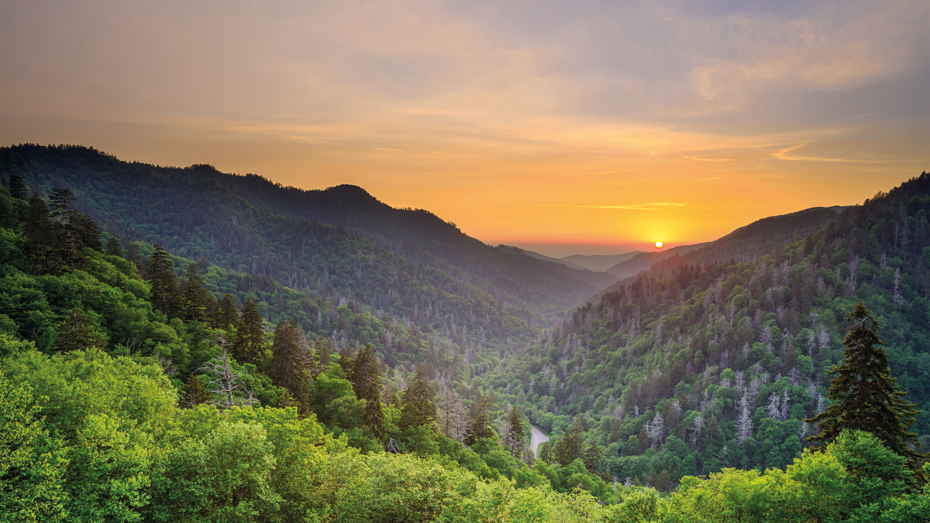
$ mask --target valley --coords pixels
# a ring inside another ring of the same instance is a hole
[[[356,481],[397,456],[395,472],[427,485],[430,475],[470,500],[484,489],[503,489],[507,496],[553,495],[546,506],[559,507],[576,488],[605,506],[622,507],[644,496],[684,496],[697,477],[789,469],[808,457],[817,426],[808,421],[830,405],[831,369],[843,362],[848,315],[861,301],[875,317],[892,376],[915,407],[912,430],[924,449],[930,442],[930,174],[921,174],[854,207],[816,207],[759,220],[714,241],[659,251],[556,259],[514,247],[485,245],[429,211],[391,208],[360,187],[344,185],[314,192],[285,187],[255,175],[229,175],[203,164],[180,169],[127,162],[87,147],[22,145],[0,149],[3,239],[0,311],[5,380],[28,382],[21,398],[42,398],[40,438],[52,437],[74,463],[97,459],[80,447],[92,437],[123,441],[119,466],[142,469],[149,483],[133,487],[158,502],[125,501],[125,509],[148,521],[186,515],[166,485],[189,485],[180,463],[223,438],[257,442],[247,431],[261,430],[277,447],[254,451],[289,464],[258,474],[284,498],[254,498],[263,511],[285,499],[332,520],[367,520],[333,493],[360,489],[376,497],[393,486]],[[327,483],[313,463],[348,463],[357,472]],[[144,381],[145,406],[122,405]],[[71,394],[87,403],[86,411],[68,409]],[[128,480],[112,470],[98,473],[114,484]],[[198,514],[223,504],[203,498]],[[146,441],[157,441],[160,454],[145,454]],[[79,496],[102,500],[109,494],[89,491]],[[422,509],[433,517],[452,504]],[[296,476],[307,482],[288,491]]]

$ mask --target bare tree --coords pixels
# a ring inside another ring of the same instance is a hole
[[[654,448],[658,448],[659,442],[663,439],[665,426],[664,425],[664,420],[661,413],[657,413],[653,419],[653,420],[647,423],[645,428],[646,428],[647,435],[652,442]]]
[[[780,420],[781,406],[781,399],[778,394],[774,392],[770,394],[768,405],[764,408],[767,414],[771,419]]]
[[[783,421],[788,420],[790,412],[790,399],[788,395],[788,389],[784,388],[782,398],[780,404],[780,420]]]
[[[740,399],[740,409],[736,424],[737,432],[737,444],[742,445],[752,434],[752,430],[750,414],[750,403],[748,400],[748,394],[745,390]]]
[[[693,420],[693,426],[691,440],[693,446],[697,447],[699,441],[700,435],[705,425],[704,417],[699,413]]]
[[[443,389],[439,399],[439,424],[444,434],[451,439],[461,442],[464,440],[468,425],[468,415],[457,393],[448,387]]]
[[[213,376],[208,387],[211,393],[222,398],[216,404],[224,411],[235,405],[242,405],[251,406],[257,401],[246,387],[242,380],[243,371],[235,371],[231,368],[227,350],[225,338],[220,337],[219,341],[222,351],[220,355],[209,361],[199,370]]]

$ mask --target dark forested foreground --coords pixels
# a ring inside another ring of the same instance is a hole
[[[20,521],[927,521],[930,510],[918,434],[926,435],[930,358],[928,350],[928,174],[843,214],[818,209],[749,227],[608,290],[536,343],[507,346],[504,323],[485,322],[484,340],[454,317],[432,324],[398,316],[324,285],[294,290],[264,274],[174,256],[159,245],[122,240],[76,208],[74,191],[46,186],[47,199],[19,175],[9,175],[0,191],[0,442],[0,514]],[[527,449],[530,431],[524,414],[555,435],[536,460]],[[430,309],[409,292],[400,303],[416,312]],[[424,297],[438,290],[424,283]]]

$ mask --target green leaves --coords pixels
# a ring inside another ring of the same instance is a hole
[[[65,478],[64,472],[69,461],[61,440],[51,436],[40,414],[41,407],[36,403],[29,385],[15,384],[0,373],[0,467],[0,513],[13,522],[28,522],[61,521],[65,516],[64,503],[67,498],[64,492]]]

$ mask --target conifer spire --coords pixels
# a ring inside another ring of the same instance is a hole
[[[74,350],[85,350],[92,347],[105,349],[107,344],[106,339],[97,333],[95,324],[78,308],[73,308],[68,315],[58,325],[56,329],[56,338],[52,351],[67,352]]]
[[[834,402],[824,411],[805,422],[818,424],[819,433],[808,437],[808,441],[823,444],[834,442],[843,430],[860,430],[872,433],[888,448],[909,460],[912,467],[919,467],[919,462],[927,456],[919,452],[918,435],[910,430],[914,423],[917,412],[915,405],[905,400],[906,393],[897,383],[897,378],[891,376],[887,355],[878,333],[879,323],[860,301],[847,318],[847,335],[843,342],[845,353],[843,362],[828,372],[834,375],[828,397]]]
[[[233,356],[239,363],[250,363],[257,366],[260,362],[264,347],[265,340],[264,327],[264,320],[256,304],[250,296],[243,305],[239,319],[239,323],[237,327],[237,339],[233,349]]]
[[[381,406],[381,385],[380,380],[381,372],[372,348],[366,345],[352,362],[349,377],[357,398],[367,400],[364,416],[365,423],[372,431],[379,441],[384,441],[385,433],[383,412]]]
[[[429,382],[422,362],[418,367],[415,376],[406,389],[403,396],[399,426],[402,428],[426,425],[432,423],[436,416],[436,409],[430,398]]]

